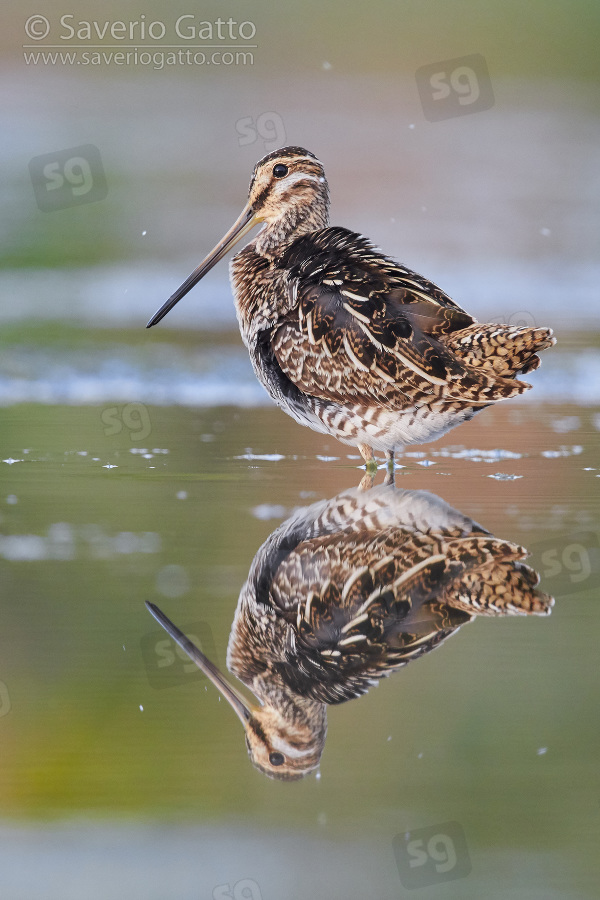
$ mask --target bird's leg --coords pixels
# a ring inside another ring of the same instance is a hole
[[[371,472],[367,472],[363,475],[359,485],[358,490],[362,492],[369,490],[373,487],[374,483],[375,474]]]
[[[377,464],[372,447],[367,444],[359,444],[358,447],[360,453],[365,461],[366,465],[367,473],[375,473],[377,470]]]
[[[386,450],[387,469],[386,474],[384,481],[385,485],[395,485],[395,468],[394,451]]]

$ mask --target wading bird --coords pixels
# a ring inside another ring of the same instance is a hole
[[[268,154],[256,164],[250,184],[248,202],[233,227],[146,325],[155,326],[238,241],[257,224],[263,224],[258,236],[231,260],[230,273],[239,325],[256,374],[275,402],[297,421],[358,448],[369,468],[374,466],[374,451],[384,451],[390,461],[403,445],[432,441],[492,403],[519,395],[531,386],[514,378],[539,366],[537,353],[556,342],[550,329],[478,323],[433,283],[382,254],[365,237],[341,227],[329,227],[329,192],[323,166],[313,154],[300,147],[287,147]]]
[[[244,725],[248,750],[255,767],[271,777],[287,780],[299,779],[319,765],[327,731],[327,706],[359,697],[381,679],[435,648],[474,616],[548,615],[554,600],[535,588],[540,576],[520,560],[528,553],[523,547],[496,538],[476,523],[429,492],[398,490],[391,484],[367,490],[353,489],[300,510],[274,531],[257,553],[240,596],[229,640],[227,663],[229,669],[259,700],[251,705],[204,654],[153,604],[146,604],[154,617],[226,697]]]

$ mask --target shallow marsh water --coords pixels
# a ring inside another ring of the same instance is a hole
[[[83,880],[102,846],[111,854],[111,867],[96,873],[88,896],[125,896],[133,878],[137,893],[158,898],[174,883],[179,897],[210,897],[219,886],[241,884],[238,895],[272,897],[402,895],[393,848],[395,836],[456,822],[466,837],[471,875],[436,886],[440,897],[592,897],[597,805],[595,733],[599,691],[595,674],[600,570],[597,491],[599,434],[596,408],[528,403],[512,403],[487,411],[436,443],[407,452],[398,460],[397,487],[431,491],[500,537],[525,545],[556,605],[550,618],[476,619],[437,650],[373,688],[366,697],[330,709],[328,737],[319,773],[293,784],[271,782],[250,766],[239,721],[205,678],[167,650],[143,601],[157,602],[224,669],[227,639],[240,588],[258,547],[292,510],[357,485],[362,472],[353,450],[301,428],[273,407],[198,409],[141,405],[128,415],[123,404],[92,406],[17,405],[6,409],[2,453],[3,655],[2,763],[0,782],[5,814],[16,824],[5,828],[0,874],[3,896],[24,897],[41,885],[40,853],[50,861],[43,896],[57,897],[64,886],[57,859]]]

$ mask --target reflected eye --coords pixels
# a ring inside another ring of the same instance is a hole
[[[273,169],[273,176],[277,178],[281,178],[287,175],[289,170],[287,166],[283,164],[276,164]]]
[[[283,755],[279,752],[272,752],[269,756],[269,761],[271,765],[275,766],[279,766],[283,764],[285,760]]]

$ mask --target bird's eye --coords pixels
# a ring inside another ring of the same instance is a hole
[[[282,178],[287,175],[289,170],[287,166],[283,164],[276,164],[273,169],[273,176],[276,178]]]
[[[283,764],[285,760],[283,755],[279,752],[271,752],[269,756],[269,761],[271,765],[275,766],[279,766]]]

